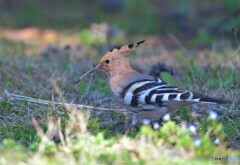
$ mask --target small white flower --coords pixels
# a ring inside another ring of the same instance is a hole
[[[148,119],[143,119],[142,122],[144,125],[149,125],[150,124],[150,120]]]
[[[218,114],[216,112],[212,111],[210,111],[209,114],[209,118],[214,119],[212,120],[216,120],[218,116]]]
[[[194,139],[194,145],[197,147],[201,145],[201,139],[197,137],[197,138]]]
[[[156,121],[153,125],[153,129],[155,130],[159,128],[159,125]]]
[[[197,130],[196,126],[194,124],[190,124],[188,127],[189,131],[193,133],[194,134],[196,134]]]
[[[215,144],[219,144],[220,143],[220,139],[218,138],[217,137],[214,141]]]
[[[170,120],[170,113],[168,113],[163,116],[163,120],[166,121]]]
[[[1,96],[0,99],[0,101],[3,101],[4,100]]]

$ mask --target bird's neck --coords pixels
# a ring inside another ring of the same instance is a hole
[[[120,95],[119,94],[119,92],[121,92],[122,88],[118,85],[121,84],[122,80],[125,80],[127,76],[128,78],[130,74],[131,75],[134,72],[130,66],[125,66],[127,67],[123,68],[122,67],[118,69],[110,71],[109,73],[108,71],[109,84],[112,92],[114,96]]]

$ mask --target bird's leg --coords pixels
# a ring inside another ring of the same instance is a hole
[[[139,129],[138,125],[139,127],[138,122],[138,114],[134,112],[132,114],[132,122],[131,123],[126,130],[125,134],[128,134],[131,128],[134,128]]]
[[[129,126],[129,114],[128,113],[124,113],[124,126],[125,130],[127,130]]]
[[[131,127],[136,125],[137,123],[137,113],[133,113],[132,120]]]
[[[136,126],[138,122],[138,119],[137,121],[138,117],[137,113],[133,112],[132,115],[132,121],[128,128],[129,129]]]

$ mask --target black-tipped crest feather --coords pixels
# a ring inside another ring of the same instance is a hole
[[[134,44],[130,44],[129,43],[128,48],[133,48]]]
[[[137,44],[136,47],[137,47],[141,44],[145,42],[145,40],[143,40],[136,43]]]

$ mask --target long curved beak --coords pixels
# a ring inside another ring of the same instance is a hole
[[[100,66],[98,64],[97,66],[88,71],[79,78],[75,83],[75,85],[81,81],[84,77],[95,72],[99,70]]]

